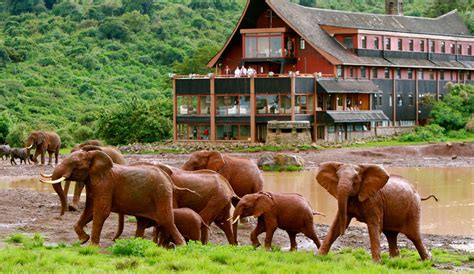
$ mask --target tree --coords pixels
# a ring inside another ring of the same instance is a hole
[[[474,112],[474,86],[470,85],[458,85],[448,86],[448,92],[441,101],[435,103],[431,112],[430,115],[433,119],[433,123],[437,124],[448,130],[458,130],[464,128]]]
[[[117,20],[110,20],[100,25],[99,28],[100,33],[105,37],[109,39],[115,39],[123,41],[127,40],[127,39],[129,35],[129,30],[127,26],[123,23]]]
[[[8,10],[11,14],[16,15],[18,15],[25,12],[33,12],[35,7],[38,5],[43,3],[43,1],[41,0],[6,0],[5,5],[6,10]]]
[[[153,0],[122,0],[122,4],[125,12],[139,11],[142,15],[143,14],[151,15],[151,14],[153,10]]]

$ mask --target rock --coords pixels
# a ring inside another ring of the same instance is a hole
[[[272,153],[265,153],[261,155],[258,158],[257,164],[260,169],[262,169],[263,166],[266,166],[275,165],[274,156],[274,154]]]
[[[457,159],[459,157],[456,155],[454,155],[450,158],[453,160]]]
[[[447,144],[445,144],[449,147],[452,147],[452,143],[451,142],[447,142]]]
[[[304,167],[304,161],[302,157],[294,155],[280,153],[276,155],[273,157],[275,164],[285,167],[292,166]]]

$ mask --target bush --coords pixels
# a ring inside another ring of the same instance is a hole
[[[30,127],[23,123],[18,123],[20,124],[15,124],[11,127],[9,132],[6,138],[7,143],[11,145],[9,146],[16,147],[23,147],[26,140],[28,136],[30,131]]]
[[[135,256],[144,257],[146,250],[157,248],[155,243],[151,241],[140,238],[132,238],[130,239],[120,239],[116,240],[114,244],[110,248],[111,252],[115,255],[128,256]]]
[[[9,129],[12,123],[10,118],[7,114],[6,112],[2,112],[1,114],[0,112],[0,144],[4,144],[6,141],[6,137],[7,137],[9,133]]]
[[[474,86],[470,85],[461,85],[457,84],[448,86],[448,92],[441,101],[435,103],[431,112],[430,115],[433,119],[433,122],[448,130],[458,130],[464,128],[474,112]]]
[[[129,35],[129,30],[125,24],[121,22],[116,20],[112,20],[102,24],[99,26],[99,30],[103,37],[110,39],[115,39],[123,41],[127,40]]]
[[[428,141],[443,141],[445,138],[445,129],[436,124],[432,124],[424,127],[417,127],[414,132],[406,133],[401,135],[399,139],[400,141],[405,142]]]
[[[68,1],[65,1],[55,5],[54,6],[52,10],[53,14],[58,16],[65,17],[69,16],[72,19],[76,21],[81,20],[82,16],[79,10],[79,6],[76,4],[72,2]]]

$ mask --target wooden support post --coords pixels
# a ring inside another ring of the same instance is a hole
[[[296,121],[295,107],[296,105],[296,76],[293,74],[294,75],[290,76],[290,86],[291,108],[291,121]]]
[[[392,106],[393,122],[393,126],[396,126],[396,110],[397,104],[396,106],[397,100],[396,83],[396,70],[397,69],[393,68],[392,73],[393,78],[392,93]]]
[[[415,70],[415,75],[416,79],[415,84],[415,113],[416,125],[419,125],[419,74],[418,76],[419,71],[417,70]]]
[[[210,97],[211,101],[210,106],[210,122],[211,126],[210,135],[210,142],[215,144],[216,140],[216,106],[215,85],[215,77],[216,76],[212,75],[209,80],[210,80]]]
[[[313,141],[316,142],[317,142],[318,138],[317,133],[317,126],[318,128],[317,117],[318,100],[317,83],[317,79],[315,76],[314,89],[314,110],[313,114],[314,118],[313,127],[313,137],[314,135]]]
[[[256,139],[256,105],[255,86],[255,80],[254,76],[251,76],[250,79],[250,131],[251,143],[255,143]]]
[[[176,84],[176,79],[174,76],[172,80],[173,92],[173,141],[176,142],[177,142],[177,133],[178,135],[177,129],[178,131],[177,122],[177,103]]]
[[[436,99],[438,102],[440,95],[439,97],[440,93],[440,72],[438,69],[436,72]]]

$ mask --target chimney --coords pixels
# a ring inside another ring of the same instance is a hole
[[[388,15],[398,15],[402,16],[403,14],[403,0],[385,0],[385,13]]]

